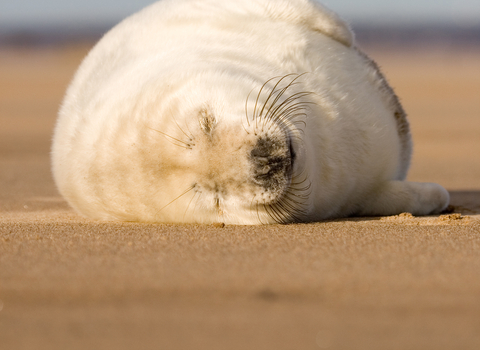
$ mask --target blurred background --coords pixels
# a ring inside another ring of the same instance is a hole
[[[349,21],[356,30],[358,39],[366,43],[384,41],[397,43],[414,42],[418,43],[425,39],[445,42],[480,43],[480,0],[405,0],[401,1],[383,0],[325,0],[323,3]],[[57,0],[20,0],[12,1],[2,0],[0,4],[0,44],[48,44],[98,38],[100,34],[123,18],[153,2],[149,0],[71,0],[67,1]]]

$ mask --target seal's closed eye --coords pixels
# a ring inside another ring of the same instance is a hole
[[[216,124],[216,120],[215,116],[210,113],[206,107],[199,112],[199,122],[202,129],[206,135],[210,138],[211,138]]]

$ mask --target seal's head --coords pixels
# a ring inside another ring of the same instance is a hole
[[[245,84],[228,84],[237,88],[221,89],[223,78],[213,84],[203,84],[196,81],[183,87],[177,92],[178,98],[170,99],[168,117],[163,116],[163,125],[150,126],[149,140],[157,145],[146,145],[151,150],[161,147],[162,153],[158,164],[152,166],[160,183],[163,203],[156,212],[157,220],[177,217],[180,222],[208,222],[265,223],[298,221],[302,219],[302,200],[309,188],[302,165],[303,146],[302,135],[305,122],[307,103],[304,99],[308,93],[295,92],[294,86],[298,81],[299,75],[290,75],[285,77],[272,79],[252,90],[248,91]],[[189,91],[189,104],[182,97],[185,90]],[[197,97],[195,91],[202,91]],[[172,120],[167,125],[165,120]]]

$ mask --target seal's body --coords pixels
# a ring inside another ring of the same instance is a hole
[[[337,16],[311,0],[163,0],[128,18],[108,33],[86,57],[67,92],[55,131],[52,154],[54,176],[60,191],[74,208],[86,215],[97,219],[178,223],[214,223],[251,224],[311,221],[353,215],[387,215],[409,212],[418,215],[440,212],[448,203],[448,193],[439,185],[404,182],[410,161],[411,145],[408,123],[398,100],[373,62],[355,47],[350,29]]]

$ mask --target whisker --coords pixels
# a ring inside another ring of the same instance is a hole
[[[297,222],[300,222],[301,220],[299,216],[297,216],[297,211],[298,209],[290,205],[289,204],[286,200],[284,200],[275,204],[278,206],[282,211],[286,213],[284,216],[283,223],[285,223],[288,221],[287,218],[288,217],[293,220]]]
[[[278,93],[275,99],[268,109],[266,114],[265,117],[265,122],[273,119],[275,114],[273,113],[271,113],[277,109],[276,105],[287,89],[293,85],[288,85],[288,86],[278,91]],[[274,108],[275,108],[273,111],[271,110]]]
[[[307,113],[306,112],[296,113],[300,111],[301,110],[296,110],[298,111],[291,111],[291,113],[284,115],[284,119],[290,123],[293,124],[297,123],[300,121],[291,121],[294,120],[301,117],[305,118],[307,117]],[[305,125],[307,123],[303,120],[300,120],[301,123],[302,121]]]
[[[159,133],[166,137],[166,139],[170,141],[173,145],[180,147],[182,147],[186,149],[190,149],[192,145],[192,144],[189,143],[176,138],[169,135],[163,132],[152,128],[147,126],[147,128],[151,129],[151,130]],[[181,144],[177,144],[173,142],[172,141],[172,140],[180,143]]]
[[[288,198],[288,199],[296,204],[303,204],[303,200],[305,200],[307,197],[304,195],[299,194],[295,193],[290,190],[286,192],[286,198]],[[298,199],[295,199],[296,197]],[[294,196],[295,198],[293,198]],[[302,201],[300,201],[301,199]]]
[[[304,111],[310,109],[310,106],[308,106],[315,103],[311,102],[303,102],[292,103],[295,101],[291,101],[293,102],[285,108],[282,112],[281,114],[282,116],[286,116],[299,111]]]
[[[298,108],[300,107],[295,108],[291,107],[293,108],[287,112],[289,113],[283,114],[283,113],[277,116],[276,115],[274,121],[281,121],[285,126],[290,127],[294,124],[294,120],[301,117],[306,118],[307,116],[306,112],[300,112],[306,108]]]
[[[197,207],[197,206],[201,199],[202,193],[201,191],[196,192],[198,193],[198,197],[196,197],[195,204],[192,212],[192,216],[196,215],[195,214],[195,211]]]
[[[274,205],[268,205],[264,204],[263,206],[266,213],[276,222],[280,224],[281,223],[283,223],[283,219],[284,220],[281,214],[278,210]],[[270,208],[270,212],[269,210]]]
[[[259,209],[259,205],[257,204],[255,205],[257,217],[260,223],[263,224],[263,222],[261,218],[260,219]]]
[[[296,100],[309,95],[312,93],[306,92],[300,92],[290,96],[281,103],[271,112],[272,116],[277,116],[282,113],[283,113],[286,108],[292,106],[291,104]],[[297,104],[308,104],[308,102],[300,102]]]
[[[273,102],[269,107],[265,115],[266,119],[271,119],[273,115],[271,112],[273,107],[275,107],[277,103],[283,95],[288,88],[295,85],[299,84],[297,81],[296,83],[290,84],[286,87],[278,90],[276,90],[272,93],[277,93],[277,95]]]
[[[257,203],[255,204],[253,203],[256,197],[256,195],[253,196],[250,206],[252,207],[255,206],[255,210],[256,210],[257,217],[260,223],[263,224],[263,222],[260,216],[259,209],[259,204]]]
[[[309,185],[303,188],[290,188],[290,189],[287,193],[290,195],[300,199],[307,199],[310,195],[311,194],[310,187],[311,189],[310,183]]]
[[[306,205],[305,200],[307,198],[302,198],[302,201],[296,200],[291,197],[294,194],[290,193],[289,193],[282,202],[285,206],[289,207],[291,210],[290,212],[293,219],[297,222],[302,222],[307,215]]]
[[[241,123],[241,124],[243,128],[248,135],[250,135],[250,134],[246,128],[243,122],[243,119]],[[248,126],[250,126],[249,124]],[[248,119],[247,120],[248,122]]]
[[[192,197],[188,204],[186,208],[183,216],[183,220],[184,220],[190,206],[195,197],[197,196],[198,192],[194,192],[194,196],[192,196]]]
[[[264,111],[266,106],[267,106],[270,99],[278,90],[276,90],[277,87],[283,80],[292,75],[294,75],[294,73],[292,73],[284,76],[279,79],[272,89],[272,90],[265,101],[264,100],[263,106],[260,112],[260,117],[262,117],[263,115],[263,111]],[[281,94],[276,96],[274,101],[272,104],[272,106],[275,105],[275,104],[283,93],[288,87],[287,85],[287,88],[281,89],[284,91]],[[271,107],[270,107],[267,111],[267,113],[265,116],[268,115],[268,110],[270,110]]]
[[[177,200],[195,188],[196,184],[194,184],[191,186],[181,194],[174,199],[170,202],[157,211],[156,215],[158,215],[158,213]]]
[[[247,98],[245,102],[245,114],[248,126],[250,127],[250,123],[248,115],[248,104],[249,98],[254,89],[252,89],[247,96]],[[242,125],[243,127],[243,123],[242,121]],[[245,130],[245,127],[244,128]],[[247,132],[248,134],[248,131]]]
[[[180,126],[177,121],[174,114],[173,116],[172,116],[172,117],[174,121],[174,122],[176,125],[180,130],[189,140],[193,141],[193,137],[191,133],[190,134],[189,136]]]
[[[294,194],[290,192],[287,192],[283,200],[281,201],[284,205],[289,207],[290,208],[292,212],[304,212],[303,207],[305,206],[305,202],[304,199],[306,198],[300,198],[302,199],[301,201],[293,198]]]
[[[260,89],[257,95],[256,99],[253,113],[253,117],[252,117],[255,121],[255,131],[257,127],[257,112],[256,114],[259,99],[263,90],[269,82],[273,80],[279,78],[277,77],[273,77],[265,82]]]
[[[298,124],[302,124],[303,126],[303,128],[298,128],[301,132],[305,132],[305,130],[302,130],[307,127],[307,122],[304,120],[298,120],[291,123],[294,125]]]
[[[306,169],[304,168],[303,170],[294,176],[292,177],[291,186],[291,187],[299,185],[301,185],[306,182],[307,182],[308,178],[308,174],[306,174]],[[295,181],[301,177],[303,177],[303,179],[297,182]],[[309,184],[305,187],[308,187],[308,189],[311,185],[311,183],[309,180]],[[301,190],[302,190],[302,188],[298,189]],[[305,176],[302,176],[303,175]]]
[[[281,209],[284,213],[284,216],[283,223],[292,222],[292,221],[296,222],[300,222],[302,221],[301,216],[303,212],[300,208],[296,207],[295,204],[289,203],[288,198],[289,197],[283,197],[285,198],[281,201],[276,204],[281,208]]]

